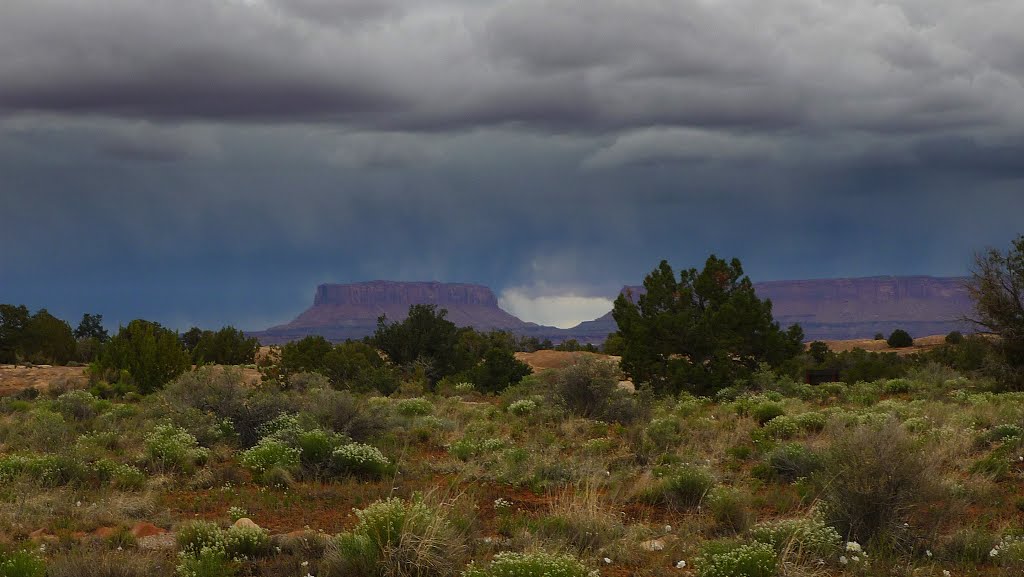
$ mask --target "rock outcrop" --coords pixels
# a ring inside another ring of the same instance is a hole
[[[378,316],[386,316],[389,322],[405,320],[411,305],[432,304],[448,311],[446,318],[459,326],[468,326],[482,330],[507,330],[524,334],[537,330],[539,325],[525,322],[501,309],[493,292],[487,287],[473,284],[426,282],[371,281],[351,284],[325,284],[317,287],[313,305],[289,323],[254,334],[265,344],[285,342],[311,334],[320,334],[333,341],[362,338],[373,333],[376,328]]]
[[[784,327],[796,323],[802,326],[807,340],[830,340],[868,338],[879,332],[887,335],[896,328],[901,328],[916,336],[944,334],[954,330],[970,331],[971,327],[960,319],[972,313],[973,305],[965,287],[966,277],[950,277],[910,276],[906,277],[881,276],[875,277],[760,282],[754,284],[758,297],[772,300],[775,319]],[[604,337],[618,328],[609,313],[593,321],[587,321],[567,330],[582,342]],[[626,286],[621,291],[638,296],[645,291],[642,286]]]
[[[959,319],[972,312],[972,303],[964,286],[966,279],[921,276],[905,277],[884,277],[779,281],[754,283],[759,297],[772,299],[775,319],[784,327],[797,322],[801,325],[808,340],[830,340],[868,338],[879,332],[887,335],[896,328],[902,328],[914,336],[944,334],[954,330],[969,331],[971,327]],[[379,316],[384,315],[393,322],[405,319],[410,305],[433,304],[448,310],[447,318],[459,326],[469,326],[482,330],[506,330],[521,335],[550,338],[554,343],[573,338],[583,343],[600,343],[617,328],[611,313],[566,330],[525,322],[501,309],[493,292],[486,286],[454,283],[373,281],[353,284],[324,284],[317,288],[313,305],[290,323],[253,334],[264,344],[282,343],[317,333],[333,341],[361,338],[373,334]],[[642,286],[627,286],[622,289],[638,296],[644,291]]]

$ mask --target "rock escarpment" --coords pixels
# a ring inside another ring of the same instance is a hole
[[[973,304],[965,288],[966,278],[952,277],[910,276],[906,277],[880,276],[876,277],[761,282],[754,285],[758,297],[772,300],[774,317],[784,328],[795,323],[801,324],[807,340],[831,340],[869,338],[880,332],[886,335],[900,327],[915,336],[944,334],[954,330],[971,331],[971,326],[960,319],[973,313]],[[578,335],[579,340],[590,339],[617,330],[613,317],[609,313],[595,320],[585,322],[567,331]],[[626,286],[621,292],[638,296],[643,293],[643,286]]]
[[[487,287],[475,284],[424,282],[371,281],[351,284],[325,284],[317,287],[313,305],[289,323],[271,328],[255,335],[265,344],[285,342],[313,334],[319,334],[333,341],[362,338],[373,333],[376,328],[378,317],[385,315],[390,322],[405,320],[411,305],[431,304],[448,311],[446,318],[459,326],[468,326],[482,330],[508,330],[518,333],[529,333],[539,326],[525,322],[501,309],[493,292]]]

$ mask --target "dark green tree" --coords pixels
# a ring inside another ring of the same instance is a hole
[[[904,348],[913,346],[913,339],[909,333],[902,329],[895,329],[888,338],[886,342],[890,348]]]
[[[30,319],[29,309],[23,305],[18,306],[6,304],[0,304],[0,363],[14,363],[20,361],[24,355],[24,347],[25,331]]]
[[[469,371],[468,376],[479,391],[499,393],[510,385],[520,382],[524,377],[532,373],[532,369],[526,364],[516,359],[511,349],[494,347],[488,350],[484,355],[483,360]]]
[[[822,341],[813,341],[808,347],[808,352],[815,363],[815,364],[820,365],[824,364],[828,359],[831,351],[827,344]]]
[[[399,380],[396,371],[384,361],[377,350],[362,342],[350,341],[336,345],[323,358],[323,373],[331,382],[333,387],[363,392],[375,390],[383,394],[389,394],[398,388]]]
[[[123,377],[141,393],[146,394],[163,388],[169,381],[189,369],[191,365],[187,352],[182,348],[177,334],[155,322],[139,319],[131,321],[126,327],[120,327],[119,331],[104,347],[98,359],[92,365],[92,374],[94,378],[111,382],[120,381]]]
[[[401,322],[388,323],[385,316],[378,317],[378,325],[372,340],[374,345],[386,354],[389,360],[399,366],[409,366],[416,363],[429,368],[427,376],[432,383],[446,376],[453,375],[462,369],[457,348],[460,332],[454,323],[446,319],[447,309],[438,310],[435,305],[418,304],[410,307],[408,317]]]
[[[324,359],[332,349],[332,344],[320,335],[311,335],[299,340],[290,342],[284,345],[281,350],[280,366],[283,372],[290,374],[301,372],[318,372],[324,375],[325,369]]]
[[[30,318],[24,332],[23,346],[25,354],[32,362],[63,365],[74,359],[76,355],[77,347],[73,332],[68,323],[49,314],[46,309],[41,309]]]
[[[983,329],[1000,337],[996,348],[1000,357],[999,362],[1005,367],[1004,376],[1014,381],[1014,386],[1024,386],[1024,316],[1024,235],[1020,235],[1013,241],[1010,249],[1004,253],[996,249],[991,249],[976,256],[974,265],[967,289],[975,304],[975,317],[968,319]]]
[[[205,331],[197,327],[193,327],[180,335],[179,339],[184,350],[186,350],[191,355],[203,337]]]
[[[102,315],[85,313],[82,318],[78,326],[74,331],[74,337],[79,340],[88,339],[96,339],[98,342],[103,343],[109,340],[109,335],[102,323]]]
[[[678,278],[665,260],[644,279],[645,292],[634,301],[625,293],[616,298],[613,314],[623,340],[622,367],[635,383],[650,387],[657,393],[676,394],[682,391],[703,394],[734,384],[735,380],[747,378],[763,362],[777,368],[802,353],[803,332],[797,324],[783,332],[773,319],[771,301],[758,298],[748,277],[744,276],[739,259],[728,262],[711,255],[702,271],[695,269],[683,270]]]
[[[217,331],[203,331],[199,339],[191,351],[192,359],[195,364],[241,365],[254,363],[256,355],[259,349],[259,341],[255,338],[246,337],[243,332],[231,326],[227,326]]]

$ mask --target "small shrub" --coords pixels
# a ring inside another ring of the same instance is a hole
[[[332,454],[332,465],[339,474],[350,475],[372,478],[378,478],[387,474],[390,469],[390,462],[379,449],[372,446],[358,443],[352,443],[336,449]]]
[[[963,334],[959,331],[953,331],[948,333],[944,339],[945,343],[952,345],[957,345],[961,344],[964,340]]]
[[[177,528],[176,539],[180,552],[197,558],[204,549],[217,549],[224,550],[225,541],[223,532],[215,523],[204,521],[189,521]]]
[[[485,566],[471,565],[462,573],[462,577],[588,577],[593,573],[572,555],[558,555],[541,552],[525,553],[503,552],[498,554]]]
[[[795,558],[811,562],[825,561],[837,558],[843,541],[840,535],[833,527],[826,524],[821,518],[815,516],[808,518],[787,519],[758,524],[750,530],[750,537],[756,541],[770,545],[780,554],[784,551],[789,551]]]
[[[787,482],[792,482],[799,478],[808,477],[824,467],[824,460],[821,456],[810,449],[798,443],[787,443],[775,448],[768,456],[767,463],[775,477]]]
[[[279,468],[288,471],[293,471],[297,469],[300,463],[301,455],[301,450],[290,446],[283,441],[273,437],[265,437],[255,446],[241,453],[240,461],[242,465],[250,470],[259,478],[274,469]]]
[[[145,455],[150,465],[166,470],[174,470],[188,472],[192,471],[196,465],[205,461],[209,453],[207,449],[198,446],[196,438],[183,429],[172,425],[159,425],[145,437]]]
[[[304,465],[310,467],[321,467],[329,464],[334,451],[345,444],[347,440],[344,436],[320,429],[312,429],[298,434],[296,441],[301,454],[301,460]]]
[[[249,517],[249,512],[245,508],[237,506],[233,506],[228,509],[228,516],[232,522],[238,521],[240,519]]]
[[[708,501],[711,513],[718,531],[733,534],[741,533],[747,529],[751,522],[752,514],[749,508],[749,499],[742,493],[734,489],[720,488],[713,491]]]
[[[699,572],[700,577],[773,577],[776,573],[778,562],[778,556],[773,546],[763,543],[755,542],[735,545],[731,544],[719,547],[712,544],[705,548],[698,560]]]
[[[431,414],[434,409],[433,405],[427,398],[417,397],[419,398],[404,399],[398,402],[396,409],[398,414],[406,417],[423,416]]]
[[[836,440],[826,461],[824,477],[828,479],[822,489],[823,504],[828,521],[849,539],[865,543],[877,538],[899,547],[901,537],[907,534],[902,529],[907,514],[937,494],[937,487],[933,461],[920,450],[897,421],[891,419],[880,425],[862,425],[846,432]]]
[[[800,424],[795,418],[784,415],[780,415],[767,422],[760,431],[754,431],[770,439],[781,440],[785,440],[793,438],[800,434],[801,430]]]
[[[249,559],[255,559],[267,555],[270,551],[269,535],[266,530],[253,526],[233,526],[223,533],[224,548],[229,558],[235,559],[242,557]]]
[[[670,418],[657,418],[652,420],[644,430],[645,438],[656,448],[660,450],[666,450],[679,443],[680,438],[680,427],[677,419],[669,417]]]
[[[618,387],[620,376],[619,370],[614,364],[585,356],[575,364],[550,373],[551,385],[550,390],[554,403],[563,406],[569,413],[588,418],[625,423],[636,421],[646,410],[641,403],[643,397],[634,397]]]
[[[942,558],[946,561],[964,566],[978,566],[987,563],[990,558],[989,554],[998,537],[986,528],[977,526],[971,526],[960,529],[952,535],[939,551]]]
[[[176,569],[175,574],[179,577],[231,577],[237,574],[238,568],[236,563],[231,560],[222,547],[212,547],[204,548],[195,555],[181,554],[179,558],[179,564]]]
[[[537,408],[537,402],[531,399],[521,399],[510,404],[507,409],[509,413],[520,416],[524,416],[534,412]]]
[[[785,414],[785,410],[780,404],[771,402],[763,402],[753,407],[750,412],[750,416],[757,421],[759,425],[764,425],[775,418]]]
[[[825,414],[818,412],[807,412],[795,416],[794,419],[799,428],[803,431],[809,433],[817,433],[823,431],[827,423],[827,418]]]
[[[714,479],[709,472],[702,468],[691,466],[684,466],[666,475],[662,480],[657,490],[662,500],[671,506],[687,508],[693,508],[700,504],[715,485]]]
[[[472,458],[482,454],[492,454],[506,447],[507,443],[502,439],[495,438],[479,439],[465,438],[449,445],[448,449],[450,454],[463,461],[467,461]]]
[[[364,509],[355,511],[359,520],[353,531],[339,535],[324,560],[322,571],[329,577],[355,576],[380,577],[399,575],[414,577],[452,576],[461,562],[464,546],[444,514],[419,499],[408,502],[395,498],[377,502]]]
[[[73,390],[62,394],[55,400],[54,405],[57,411],[69,418],[79,421],[83,421],[91,419],[97,415],[96,404],[97,399],[90,393],[84,390]]]

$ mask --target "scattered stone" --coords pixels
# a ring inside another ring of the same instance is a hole
[[[140,522],[133,526],[131,530],[132,535],[137,539],[142,539],[147,537],[163,535],[167,533],[167,531],[150,523],[144,522]]]
[[[29,533],[29,539],[36,543],[47,543],[54,544],[59,542],[59,539],[56,535],[49,533],[44,529],[40,529]]]
[[[664,540],[658,539],[643,541],[640,545],[642,549],[653,552],[656,551],[661,551],[665,549],[665,544]]]
[[[237,529],[241,529],[243,528],[248,529],[261,530],[260,526],[248,518],[244,517],[237,520],[232,526],[232,528]]]
[[[142,538],[137,541],[137,545],[139,549],[152,551],[161,550],[171,550],[177,547],[174,534],[170,533],[162,533],[164,534],[152,535]]]

